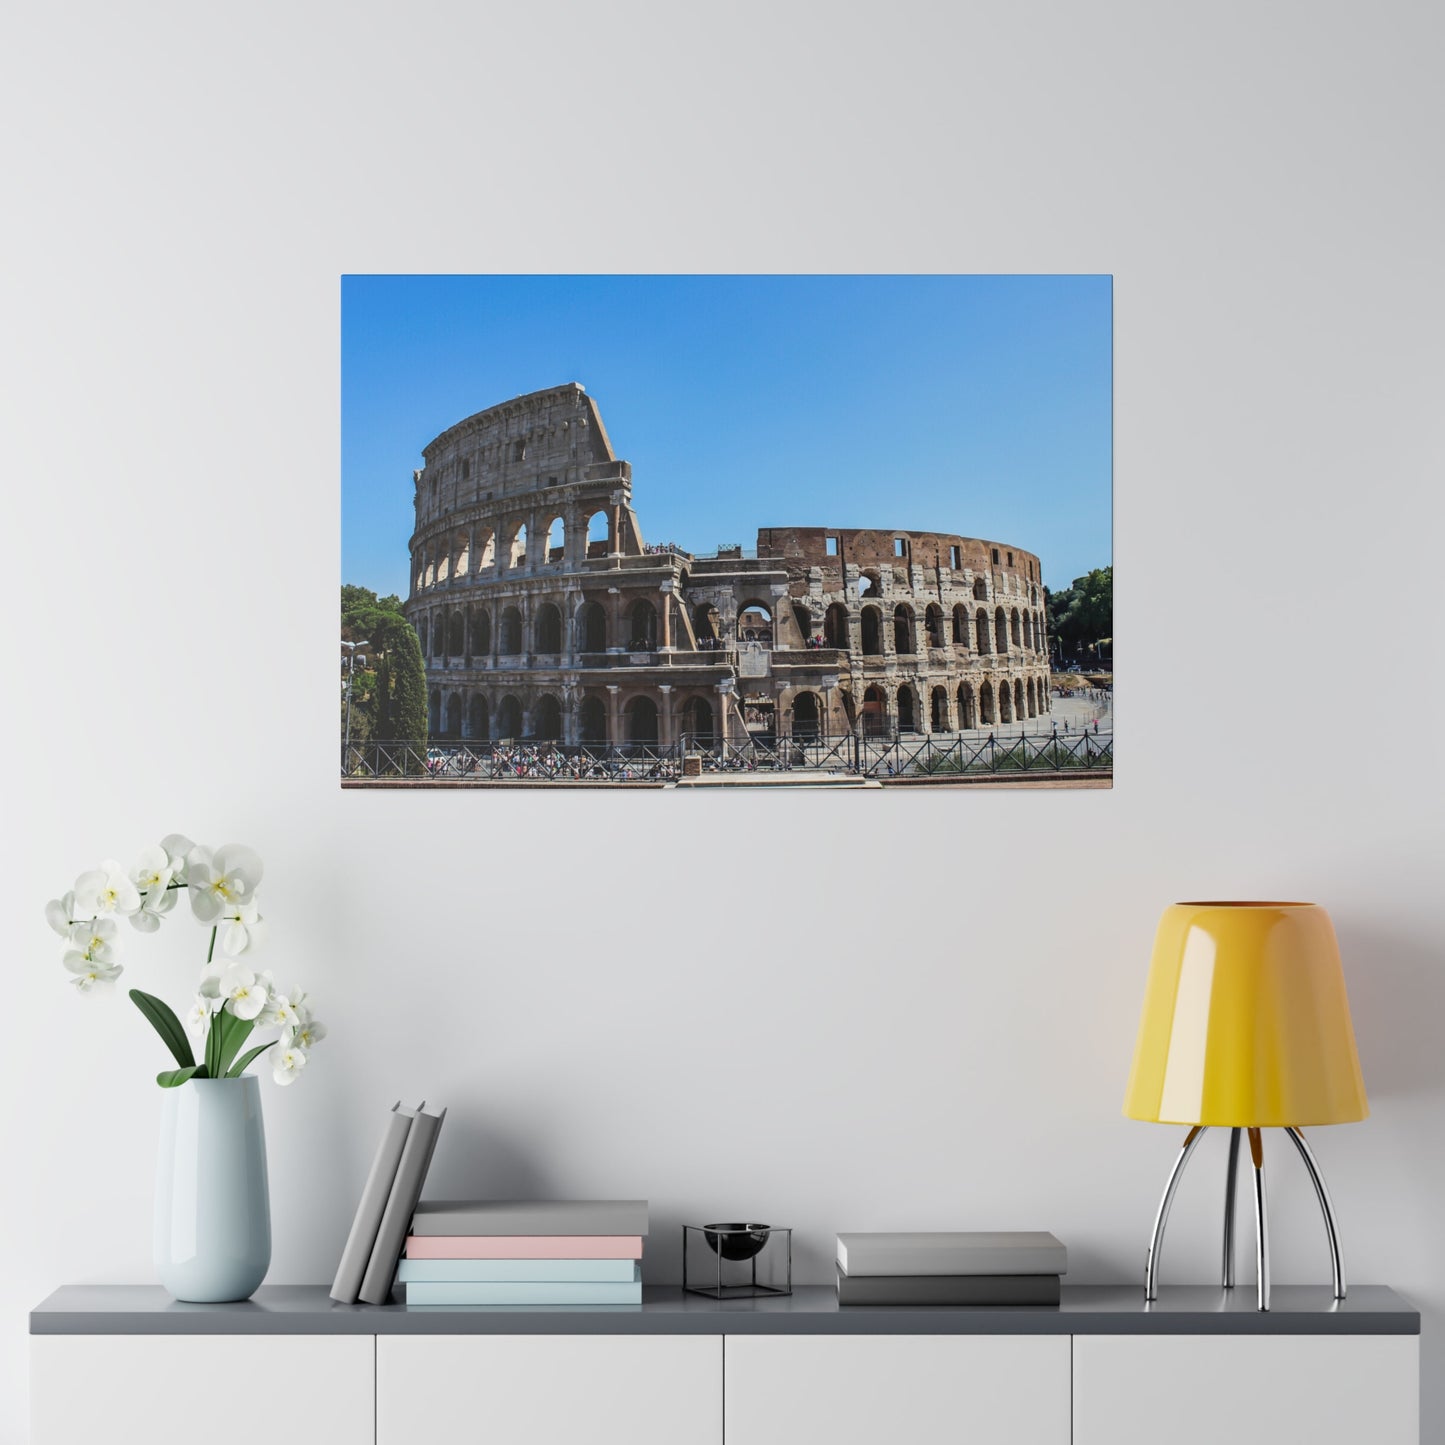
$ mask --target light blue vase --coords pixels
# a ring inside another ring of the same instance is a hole
[[[195,1302],[237,1301],[249,1298],[263,1281],[270,1264],[271,1244],[268,1182],[259,1083],[254,1075],[232,1079],[190,1081],[178,1087],[163,1089],[154,1232],[154,1261],[162,1284],[176,1300]]]

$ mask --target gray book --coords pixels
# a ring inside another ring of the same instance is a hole
[[[398,1101],[389,1115],[380,1143],[373,1160],[336,1273],[330,1297],[338,1302],[350,1304],[357,1301],[410,1127],[417,1110],[403,1109]]]
[[[648,1232],[648,1204],[642,1200],[618,1201],[431,1201],[417,1205],[411,1224],[411,1234],[422,1236],[646,1236]]]
[[[940,1305],[962,1307],[1020,1305],[1057,1306],[1061,1299],[1061,1283],[1059,1275],[1039,1274],[1009,1275],[853,1276],[838,1270],[837,1288],[840,1305]]]
[[[446,1109],[435,1116],[419,1110],[408,1131],[391,1189],[359,1293],[360,1301],[381,1306],[389,1301],[393,1280],[405,1241],[409,1223],[418,1203]]]
[[[1066,1248],[1050,1233],[1043,1231],[1007,1232],[959,1232],[851,1233],[837,1235],[837,1264],[850,1276],[967,1275],[1061,1275],[1067,1272]]]

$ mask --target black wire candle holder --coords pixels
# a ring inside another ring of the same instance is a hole
[[[738,1222],[683,1226],[683,1290],[718,1299],[782,1296],[792,1294],[791,1247],[792,1229],[753,1223]]]

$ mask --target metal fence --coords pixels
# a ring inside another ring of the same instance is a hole
[[[753,738],[730,743],[684,736],[673,744],[574,745],[529,741],[364,742],[343,749],[342,777],[352,781],[469,782],[660,783],[683,777],[685,758],[706,774],[795,771],[887,778],[944,779],[955,775],[1110,772],[1113,760],[1113,733],[1051,734],[1013,737],[909,734],[869,738],[854,734],[831,740]]]

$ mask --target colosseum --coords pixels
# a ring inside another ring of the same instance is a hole
[[[414,473],[416,526],[411,541],[411,593],[406,607],[426,658],[432,738],[701,747],[777,739],[804,741],[1002,728],[1050,710],[1045,610],[1038,557],[1013,544],[934,532],[789,526],[760,528],[754,553],[726,544],[710,556],[646,542],[632,499],[631,465],[615,456],[595,400],[573,382],[496,405],[453,425],[423,449],[425,467]]]

